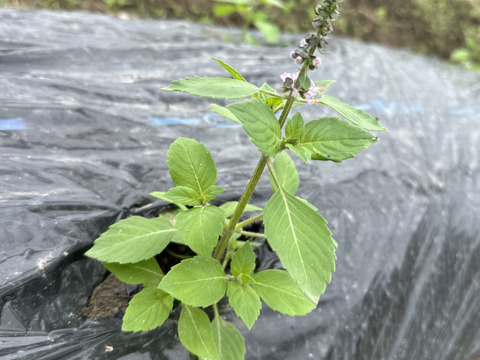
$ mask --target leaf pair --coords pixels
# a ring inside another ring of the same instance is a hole
[[[286,137],[286,142],[285,146],[298,156],[305,162],[311,159],[316,160],[328,160],[336,162],[340,162],[346,159],[354,157],[356,153],[363,151],[369,146],[378,140],[375,136],[359,127],[337,118],[325,118],[311,121],[305,124],[303,119],[300,113],[296,113],[288,122],[285,129]]]
[[[243,321],[249,329],[253,326],[260,313],[261,307],[261,299],[271,308],[276,311],[293,316],[298,315],[304,315],[314,309],[316,304],[307,298],[302,292],[298,286],[287,272],[280,270],[267,270],[254,274],[255,264],[255,256],[249,243],[247,242],[232,255],[231,268],[232,275],[235,275],[235,281],[230,281],[227,286],[227,294],[229,302],[235,312]]]
[[[202,359],[215,360],[243,360],[246,352],[245,342],[240,332],[231,324],[225,321],[217,314],[211,323],[205,312],[200,309],[183,304],[179,320],[178,327],[179,338],[181,342],[188,350]]]

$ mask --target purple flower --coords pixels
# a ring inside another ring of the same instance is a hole
[[[312,64],[316,69],[321,63],[321,59],[319,57],[315,57],[312,62]]]

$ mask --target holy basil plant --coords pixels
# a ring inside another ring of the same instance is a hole
[[[260,158],[240,200],[217,206],[210,204],[224,189],[217,185],[217,171],[211,154],[203,144],[188,138],[179,138],[172,143],[167,153],[167,163],[174,187],[165,192],[154,192],[150,195],[176,205],[177,210],[174,222],[163,216],[148,218],[133,216],[113,225],[97,239],[86,255],[102,262],[106,268],[127,284],[140,284],[142,290],[132,298],[124,316],[122,331],[147,331],[162,325],[175,305],[182,307],[178,323],[178,335],[181,342],[189,351],[203,359],[244,359],[245,343],[240,331],[220,316],[217,303],[226,296],[230,305],[248,329],[252,328],[261,311],[262,303],[276,311],[293,316],[307,314],[315,308],[335,269],[337,243],[333,239],[324,219],[313,205],[297,195],[299,179],[292,156],[297,156],[306,163],[313,160],[340,162],[354,156],[378,140],[370,131],[385,131],[375,118],[325,93],[333,81],[312,81],[306,74],[320,65],[320,59],[313,54],[326,44],[326,36],[331,30],[331,21],[338,16],[337,3],[333,0],[327,0],[315,8],[316,16],[313,21],[315,31],[307,35],[291,55],[299,68],[298,72],[282,74],[283,92],[278,92],[266,83],[259,87],[249,82],[236,70],[221,60],[215,59],[232,77],[195,77],[177,80],[163,90],[179,91],[194,95],[219,99],[248,99],[225,106],[212,105],[212,111],[241,124],[260,154]],[[284,270],[257,271],[252,238],[265,238],[280,260]],[[162,272],[156,258],[172,242],[188,247],[192,256],[186,256],[166,273]],[[268,167],[273,194],[262,209],[248,202],[265,167]],[[324,117],[306,122],[299,111],[289,117],[291,109],[304,104],[329,107],[342,117]],[[264,235],[244,230],[247,226],[263,219]],[[212,320],[203,309],[212,306],[214,315]],[[243,221],[239,220],[244,213],[250,213]]]

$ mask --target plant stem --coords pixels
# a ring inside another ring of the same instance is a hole
[[[262,219],[263,217],[263,211],[262,213],[250,218],[245,220],[241,222],[236,225],[235,230],[238,230],[252,223]]]
[[[252,237],[265,238],[265,235],[261,233],[252,232],[240,230],[235,230],[235,232],[245,236]]]
[[[230,239],[245,208],[261,176],[269,158],[266,154],[262,154],[254,171],[235,210],[218,243],[215,249],[213,257],[220,262],[224,254]],[[282,128],[285,122],[295,100],[295,97],[291,96],[291,91],[288,98],[288,99],[283,109],[279,119],[280,128]],[[307,67],[303,66],[301,70],[306,71]]]

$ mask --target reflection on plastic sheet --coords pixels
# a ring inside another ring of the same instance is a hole
[[[26,130],[27,126],[23,118],[15,118],[13,119],[0,119],[0,130]]]
[[[354,106],[358,108],[367,111],[373,111],[380,115],[390,114],[391,115],[402,115],[414,113],[423,113],[424,111],[423,107],[418,105],[414,105],[408,104],[400,100],[387,100],[375,99],[367,103],[359,104]],[[464,108],[453,108],[449,110],[449,113],[453,115],[466,116],[470,116],[475,114],[474,110],[469,107]]]
[[[187,119],[168,117],[170,118],[150,118],[149,121],[152,125],[158,126],[181,125],[196,125],[200,124],[201,120],[194,118],[187,118]],[[235,122],[217,114],[213,113],[209,113],[204,116],[203,120],[207,123],[215,127],[220,128],[234,128],[241,127],[241,124],[235,123]]]

